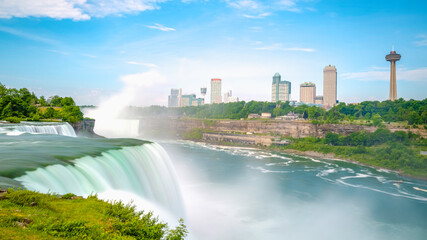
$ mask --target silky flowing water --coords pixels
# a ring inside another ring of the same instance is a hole
[[[345,162],[305,157],[248,148],[222,147],[183,141],[162,141],[156,142],[119,138],[114,139],[77,137],[68,124],[20,124],[10,125],[2,123],[0,127],[0,187],[21,187],[37,191],[62,194],[70,192],[85,196],[96,193],[102,199],[133,200],[139,209],[153,210],[166,221],[172,222],[183,216],[191,233],[189,239],[427,239],[427,191],[427,182],[403,177],[389,171],[376,169]]]

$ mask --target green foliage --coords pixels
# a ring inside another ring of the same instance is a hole
[[[10,202],[20,206],[42,206],[46,204],[46,200],[50,198],[50,195],[43,194],[26,190],[18,190],[16,191],[12,189],[8,189],[8,193],[6,196],[7,198]]]
[[[80,199],[70,200],[66,197],[74,194],[67,194],[62,196],[62,199],[50,194],[43,194],[26,190],[16,190],[9,189],[8,192],[0,197],[0,239],[56,239],[60,238],[71,239],[156,239],[179,240],[184,239],[188,232],[181,218],[180,225],[174,229],[169,229],[166,223],[159,222],[158,218],[154,217],[152,212],[147,213],[135,211],[135,207],[130,204],[126,205],[121,202],[107,202],[97,199],[96,195],[91,196],[86,199]]]
[[[318,138],[310,137],[295,139],[290,144],[283,147],[303,151],[314,151],[326,154],[331,153],[343,158],[355,160],[359,162],[375,166],[398,170],[411,175],[427,178],[427,157],[420,154],[420,150],[427,146],[427,140],[410,132],[398,131],[391,133],[388,129],[380,128],[371,134],[363,131],[359,132],[354,132],[347,136],[342,135],[329,132],[325,136],[325,138]]]
[[[395,101],[385,101],[381,102],[375,101],[365,101],[357,105],[341,103],[327,111],[323,108],[306,105],[302,105],[295,107],[290,105],[289,102],[276,102],[278,103],[253,101],[247,102],[242,101],[231,103],[211,104],[178,108],[169,108],[157,106],[153,106],[145,108],[130,108],[131,115],[139,116],[143,115],[170,116],[176,116],[191,117],[201,119],[236,119],[247,118],[249,114],[271,113],[273,117],[282,116],[292,112],[299,114],[301,118],[315,120],[315,124],[330,123],[339,123],[342,121],[348,121],[352,123],[358,120],[366,120],[368,124],[381,127],[384,123],[406,121],[411,125],[416,124],[427,124],[427,98],[421,101],[413,100],[406,101],[402,98]]]
[[[10,122],[11,123],[20,123],[21,119],[18,117],[7,117],[3,120]]]
[[[72,193],[69,193],[62,195],[62,199],[70,199],[75,196],[76,196],[76,195]]]
[[[203,132],[207,131],[205,130],[207,129],[195,128],[186,132],[183,137],[188,140],[197,140],[195,141],[201,140],[203,136]]]
[[[54,96],[49,103],[46,100],[42,95],[39,100],[34,94],[29,92],[26,88],[19,89],[9,88],[9,89],[0,83],[0,118],[8,121],[15,122],[21,119],[36,121],[40,121],[40,119],[61,119],[68,122],[74,123],[83,119],[83,115],[78,106],[75,106],[74,100],[70,97],[64,97]],[[37,106],[49,106],[43,113]],[[58,109],[52,108],[57,107]]]

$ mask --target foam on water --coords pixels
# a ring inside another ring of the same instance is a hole
[[[36,134],[48,134],[68,136],[72,137],[76,137],[76,134],[73,128],[69,123],[65,122],[61,123],[39,122],[22,122],[17,124],[0,123],[0,133],[4,133],[9,136],[18,136],[25,133]]]

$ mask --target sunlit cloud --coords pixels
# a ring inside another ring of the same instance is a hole
[[[147,26],[148,28],[161,30],[162,31],[176,31],[176,29],[168,27],[165,26],[157,23],[156,23],[153,25]]]

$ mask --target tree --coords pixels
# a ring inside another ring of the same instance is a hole
[[[372,118],[373,125],[378,127],[384,124],[381,123],[383,122],[381,116],[377,113],[373,115]]]

